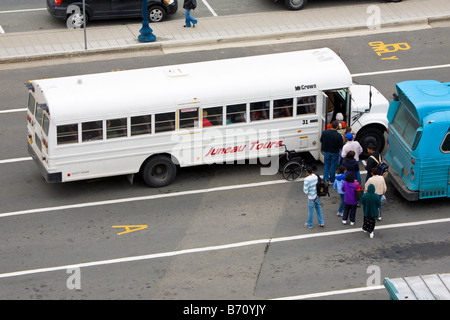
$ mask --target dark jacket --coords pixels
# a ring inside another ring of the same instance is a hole
[[[363,205],[364,216],[367,217],[372,217],[374,218],[378,216],[378,207],[381,205],[380,196],[375,193],[375,188],[373,184],[368,185],[368,192],[363,195],[360,200],[362,205]]]
[[[356,172],[359,171],[359,162],[354,159],[344,158],[342,162],[342,165],[346,167],[347,171],[353,171],[355,174],[356,176]]]
[[[184,0],[183,8],[188,10],[192,10],[196,8],[197,4],[196,0]]]
[[[371,154],[367,160],[367,164],[365,167],[366,171],[367,169],[367,173],[366,182],[368,178],[372,176],[371,172],[372,168],[377,167],[378,163],[377,162],[379,160],[380,156],[378,151],[375,151],[375,152]],[[371,157],[371,156],[378,160],[376,161]]]
[[[343,139],[341,134],[335,130],[333,129],[328,129],[323,132],[320,139],[321,145],[322,143],[321,150],[324,152],[338,153],[341,148],[342,150],[343,144]]]

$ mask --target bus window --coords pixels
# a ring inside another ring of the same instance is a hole
[[[150,134],[151,134],[151,116],[149,115],[145,115],[143,116],[139,116],[131,117],[131,136],[137,135]]]
[[[450,133],[447,133],[445,136],[443,141],[441,145],[441,152],[446,153],[450,153]]]
[[[232,124],[246,122],[246,116],[245,118],[246,112],[246,104],[238,104],[234,105],[230,105],[226,107],[227,109],[226,114],[227,124]]]
[[[127,135],[127,118],[123,118],[119,119],[114,119],[108,120],[106,121],[107,129],[107,139],[122,137],[126,137]]]
[[[222,125],[223,123],[222,118],[223,120],[223,107],[209,107],[207,108],[203,108],[203,127],[214,126]]]
[[[316,113],[316,96],[309,96],[305,97],[298,97],[297,100],[297,115],[307,114],[312,113]]]
[[[28,109],[31,113],[32,114],[34,115],[35,109],[35,101],[34,97],[30,92],[29,94],[28,105]]]
[[[48,116],[46,113],[44,113],[43,120],[42,128],[45,134],[46,135],[48,136],[49,127],[50,123]]]
[[[412,146],[413,142],[416,132],[419,127],[419,122],[412,115],[404,105],[405,104],[401,103],[395,116],[392,123],[392,126],[405,141],[410,148]]]
[[[102,140],[103,138],[103,122],[101,121],[92,121],[90,122],[86,122],[82,123],[82,140],[83,142],[87,142],[97,140]]]
[[[35,111],[35,115],[36,123],[40,125],[41,127],[42,125],[42,121],[43,113],[44,113],[42,109],[38,106],[36,106]]]
[[[171,112],[167,113],[155,114],[155,133],[158,133],[170,131],[174,131],[175,129],[175,112]]]
[[[253,121],[265,120],[269,119],[270,109],[270,101],[263,101],[261,102],[256,102],[250,103],[250,120]]]
[[[78,125],[76,124],[70,124],[68,125],[61,125],[57,127],[57,143],[58,145],[74,143],[78,143]]]
[[[291,117],[293,113],[293,98],[288,98],[284,99],[274,100],[273,107],[273,118],[278,118]]]
[[[185,109],[179,110],[179,129],[184,129],[197,128],[199,127],[199,123],[198,119],[199,119],[198,113],[198,109],[196,108],[191,108],[189,109]]]

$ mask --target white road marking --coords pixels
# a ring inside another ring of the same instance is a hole
[[[4,273],[0,274],[0,278],[8,278],[26,275],[64,270],[75,268],[82,268],[120,263],[157,259],[196,253],[223,250],[248,246],[290,241],[294,241],[319,237],[339,235],[353,233],[362,232],[360,228],[355,228],[319,233],[315,233],[270,239],[262,239],[228,244],[188,249],[158,253],[112,259],[95,261],[75,264],[26,270]],[[315,297],[363,291],[379,289],[379,287],[369,287],[365,288],[357,288],[303,295],[280,298],[286,300],[303,299]],[[377,226],[377,230],[399,228],[423,225],[450,222],[450,218],[437,219],[394,224],[381,226]]]
[[[354,77],[358,77],[374,75],[397,73],[415,71],[429,70],[434,69],[445,68],[449,68],[450,64],[443,64],[445,65],[426,66],[422,67],[418,67],[399,69],[380,71],[369,72],[363,73],[353,74],[350,76]]]
[[[17,108],[19,109],[14,109],[0,110],[0,114],[12,113],[19,112],[25,112],[28,110],[25,108]]]
[[[204,4],[209,10],[211,12],[213,16],[218,16],[217,14],[213,9],[208,3],[206,0],[202,0],[202,1]]]
[[[24,161],[28,161],[33,159],[30,157],[24,157],[22,158],[16,158],[10,159],[0,160],[0,164],[11,163],[19,162]]]
[[[378,285],[380,286],[371,286],[356,288],[346,289],[342,290],[338,290],[323,292],[307,294],[294,296],[285,297],[273,299],[271,300],[300,300],[305,299],[322,297],[341,294],[357,293],[359,292],[370,291],[374,290],[385,289],[386,288],[382,285]]]
[[[47,8],[37,8],[33,9],[26,9],[14,10],[0,11],[0,14],[18,13],[24,12],[41,11],[47,10]]]
[[[5,32],[1,25],[0,26],[0,34],[4,34]]]

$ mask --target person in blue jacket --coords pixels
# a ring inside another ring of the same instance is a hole
[[[344,201],[344,196],[345,192],[343,191],[342,190],[342,186],[344,182],[347,172],[347,170],[345,166],[338,166],[337,171],[339,172],[338,173],[335,178],[334,185],[333,183],[333,188],[336,189],[341,198],[340,206],[339,207],[336,215],[342,217],[343,213]]]

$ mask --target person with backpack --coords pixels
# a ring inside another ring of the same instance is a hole
[[[366,179],[366,183],[368,179],[372,176],[371,172],[372,168],[377,167],[378,163],[375,159],[379,159],[380,157],[379,152],[375,150],[376,148],[373,144],[369,144],[367,147],[367,152],[369,153],[369,157],[365,166],[365,168],[367,172]]]
[[[192,22],[194,28],[197,25],[198,21],[197,19],[193,18],[190,14],[191,10],[195,10],[197,4],[196,0],[184,0],[183,8],[185,9],[185,23],[184,27],[191,27],[191,22]]]
[[[306,170],[307,176],[304,181],[304,185],[303,189],[304,193],[308,196],[308,219],[306,223],[305,222],[305,227],[312,229],[313,227],[313,221],[314,209],[316,210],[318,222],[320,227],[324,227],[324,221],[320,204],[320,197],[318,196],[317,189],[319,178],[317,175],[313,174],[313,170],[312,167],[307,167]]]
[[[350,218],[350,225],[354,225],[356,217],[356,211],[358,202],[355,195],[356,186],[357,186],[359,181],[355,180],[355,176],[353,172],[349,171],[346,176],[344,182],[342,186],[342,191],[344,191],[344,206],[343,211],[342,222],[344,225],[347,224],[347,219]]]

